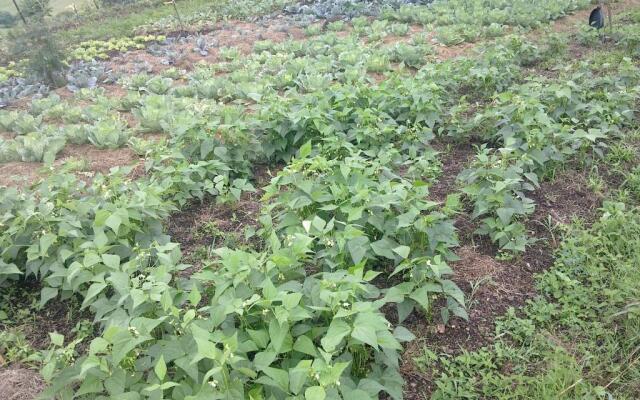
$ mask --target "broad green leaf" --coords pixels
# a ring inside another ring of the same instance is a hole
[[[310,387],[305,390],[305,400],[325,400],[326,396],[326,394],[324,388],[320,386],[312,386],[314,387]]]
[[[164,380],[167,370],[163,355],[160,355],[160,356],[154,367],[154,371],[156,375],[160,381]]]
[[[284,346],[286,339],[290,336],[289,329],[289,324],[287,323],[280,324],[277,320],[273,319],[269,325],[269,333],[271,341],[271,346],[278,354],[284,350]],[[291,343],[288,344],[291,346]]]
[[[267,331],[263,329],[264,330],[255,330],[247,329],[247,332],[252,339],[259,348],[263,349],[267,347],[269,342],[269,335]]]
[[[361,236],[352,239],[347,242],[347,247],[349,251],[354,264],[360,263],[364,257],[369,247],[369,239],[365,236]]]
[[[311,371],[312,361],[310,360],[303,360],[298,363],[296,367],[289,369],[289,389],[292,393],[297,395],[303,387],[309,376]]]
[[[191,304],[195,307],[199,304],[202,296],[196,286],[195,285],[191,291],[190,290],[189,296],[189,300]]]
[[[123,221],[122,221],[121,217],[116,214],[111,214],[104,222],[105,225],[110,228],[117,234],[120,226],[121,225]]]
[[[48,250],[52,244],[56,242],[57,236],[55,235],[50,233],[46,233],[40,237],[39,245],[40,247],[40,257],[44,257],[47,253]]]
[[[300,147],[299,152],[299,158],[302,159],[306,158],[310,155],[312,150],[312,146],[311,141],[308,141]]]
[[[393,251],[397,254],[401,256],[402,258],[406,258],[408,257],[411,250],[409,246],[406,246],[402,245],[404,246],[399,246],[394,248]]]
[[[315,346],[313,342],[309,337],[303,335],[298,337],[294,344],[293,349],[296,351],[315,357],[317,357],[318,353]]]
[[[48,301],[57,296],[58,292],[58,290],[59,289],[55,288],[46,287],[41,290],[41,294],[40,307],[44,306]]]
[[[378,347],[378,343],[376,331],[369,326],[365,326],[356,324],[352,332],[351,333],[351,337],[356,339],[373,347],[376,348]]]
[[[56,332],[51,332],[49,333],[50,339],[52,344],[56,346],[62,347],[64,343],[64,336]]]
[[[321,340],[321,344],[325,351],[329,352],[333,352],[338,344],[351,332],[351,328],[349,324],[342,319],[334,318],[331,323],[326,334]]]

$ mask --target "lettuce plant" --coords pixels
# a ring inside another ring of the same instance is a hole
[[[99,120],[92,125],[87,126],[88,135],[88,139],[90,143],[99,148],[106,148],[113,149],[121,147],[126,143],[130,136],[130,131],[125,122],[116,117]]]
[[[43,162],[49,164],[53,162],[58,152],[63,149],[66,143],[64,137],[57,137],[45,136],[35,133],[31,133],[16,138],[16,150],[20,157],[21,161],[28,162]]]

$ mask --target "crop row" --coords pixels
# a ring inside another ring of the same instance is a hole
[[[385,81],[377,86],[333,84],[331,97],[314,93],[291,95],[264,104],[264,111],[225,119],[224,111],[214,120],[199,121],[191,128],[171,136],[166,147],[157,148],[147,163],[149,178],[129,183],[124,171],[97,178],[88,186],[67,175],[55,175],[38,186],[33,194],[3,188],[2,279],[8,282],[23,274],[35,276],[43,282],[42,304],[54,298],[80,295],[103,329],[102,335],[92,341],[88,353],[66,368],[65,348],[54,349],[42,374],[48,379],[55,377],[52,391],[71,394],[74,381],[82,384],[74,390],[78,396],[93,397],[100,393],[121,397],[158,396],[169,389],[174,397],[219,395],[261,397],[295,395],[317,398],[355,395],[373,399],[381,390],[401,398],[402,382],[398,373],[399,344],[413,336],[399,325],[394,328],[380,310],[385,304],[395,304],[401,320],[415,309],[432,316],[436,299],[446,299],[440,314],[446,320],[450,315],[465,316],[461,291],[448,278],[452,271],[446,264],[457,241],[451,218],[457,207],[455,195],[442,206],[427,200],[429,182],[439,174],[428,141],[440,124],[445,91],[437,84],[408,76]],[[266,191],[282,195],[266,198],[259,234],[265,244],[261,252],[218,249],[219,259],[190,279],[174,280],[179,269],[179,249],[163,233],[162,222],[175,205],[210,194],[220,201],[232,201],[251,188],[247,181],[252,161],[262,158],[289,158],[299,149],[298,158],[277,176]],[[481,61],[465,60],[441,64],[428,72],[451,89],[473,84],[492,85],[494,78],[477,83],[464,74],[450,75],[451,70],[464,71],[484,67],[498,77],[510,62],[494,63],[494,70]],[[389,167],[410,160],[412,167],[403,178]],[[396,280],[380,289],[371,284],[380,273]],[[263,153],[257,153],[255,143],[262,143]],[[260,121],[257,131],[251,121]]]
[[[28,194],[1,188],[1,280],[6,284],[24,274],[42,280],[42,304],[56,297],[80,296],[102,328],[101,335],[92,340],[87,354],[71,362],[64,344],[51,351],[42,375],[53,383],[50,390],[66,397],[94,398],[103,394],[121,398],[213,398],[376,398],[381,391],[402,398],[398,361],[401,343],[414,337],[400,323],[413,309],[430,318],[437,310],[446,321],[451,315],[466,317],[461,290],[450,280],[449,262],[457,240],[452,218],[459,207],[457,195],[449,196],[443,205],[428,200],[428,188],[439,173],[429,141],[436,135],[466,135],[470,126],[486,129],[482,134],[493,138],[495,116],[489,108],[474,124],[459,123],[456,114],[443,111],[458,104],[459,93],[504,91],[520,77],[520,65],[543,56],[536,47],[523,42],[506,42],[489,49],[481,59],[462,59],[426,66],[414,76],[398,76],[372,86],[365,82],[332,83],[325,91],[263,95],[249,114],[231,105],[215,106],[215,114],[203,114],[182,131],[173,131],[166,145],[150,150],[146,178],[129,182],[126,169],[96,178],[90,185],[64,174],[51,176]],[[260,221],[261,250],[216,249],[214,260],[190,278],[180,278],[180,248],[165,235],[162,224],[172,210],[190,200],[212,195],[220,202],[234,201],[253,187],[248,183],[253,162],[271,159],[293,160],[267,185]],[[574,78],[576,99],[584,103],[592,80],[604,98],[614,97],[622,84],[634,86],[634,69],[623,63],[623,79],[614,82]],[[631,96],[624,96],[594,114],[562,111],[558,118],[576,130],[612,109],[624,110]],[[497,109],[506,114],[511,96],[523,96],[525,85],[507,93]],[[526,96],[527,101],[556,106],[554,90],[540,97]],[[525,139],[500,143],[504,130],[492,141],[505,148],[521,149]],[[399,319],[394,326],[381,310],[386,305],[395,305]],[[398,166],[408,164],[410,169],[400,174]],[[622,117],[608,122],[621,125]],[[517,124],[517,114],[508,115]]]
[[[144,73],[136,74],[122,79],[122,84],[129,92],[120,99],[108,98],[98,90],[81,90],[95,87],[97,81],[105,76],[104,69],[97,64],[88,64],[69,76],[78,101],[91,101],[90,106],[82,107],[69,104],[53,93],[46,98],[33,100],[30,112],[0,111],[0,129],[25,138],[4,141],[0,146],[0,160],[5,161],[50,161],[67,141],[76,144],[91,143],[101,148],[114,148],[124,145],[134,133],[115,111],[132,112],[138,123],[134,131],[178,133],[187,129],[208,113],[212,105],[211,101],[257,103],[254,107],[258,110],[266,108],[274,112],[272,105],[297,101],[300,93],[309,93],[304,99],[316,97],[312,92],[323,93],[332,86],[361,87],[368,85],[367,70],[380,72],[391,69],[391,59],[416,67],[426,61],[423,52],[423,44],[397,44],[390,48],[358,47],[356,37],[339,38],[333,33],[314,38],[305,48],[301,42],[290,41],[279,44],[268,42],[256,42],[256,53],[248,58],[236,58],[225,65],[212,66],[202,65],[186,76],[188,84],[175,84],[182,75],[175,69],[168,70],[161,76],[152,77]],[[482,75],[497,73],[488,66],[483,69],[476,68],[470,78],[509,80],[509,76],[490,78]],[[509,58],[522,51],[511,45],[498,51],[500,56]],[[258,130],[272,118],[266,116],[248,122]],[[446,68],[456,64],[445,63],[441,68],[440,77],[446,77]],[[215,72],[226,72],[226,76],[214,77]],[[388,118],[389,129],[393,129],[393,120]],[[43,124],[44,120],[53,122],[53,125]],[[466,69],[475,64],[466,63]],[[401,54],[401,58],[395,58],[394,54]],[[66,125],[60,128],[60,121]],[[392,96],[387,92],[384,97]]]
[[[515,86],[508,91],[497,96],[485,110],[476,114],[471,128],[479,132],[484,142],[489,143],[491,147],[481,147],[477,156],[468,168],[459,177],[464,185],[463,192],[474,202],[473,218],[482,218],[477,233],[487,235],[505,251],[523,251],[528,241],[522,219],[534,211],[535,204],[525,193],[535,190],[539,182],[551,169],[577,153],[597,151],[601,156],[608,140],[622,135],[625,127],[630,127],[635,118],[634,107],[640,93],[637,86],[638,69],[630,59],[623,59],[612,76],[600,76],[592,73],[587,64],[578,65],[563,81],[553,82],[540,78]]]

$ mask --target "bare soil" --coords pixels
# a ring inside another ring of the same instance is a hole
[[[442,157],[442,174],[437,180],[429,189],[429,196],[432,200],[440,202],[444,201],[447,195],[454,192],[457,176],[468,164],[475,154],[475,149],[472,142],[454,144],[448,152],[445,145],[441,145],[433,144],[437,151],[446,152]]]
[[[231,205],[225,204],[217,204],[214,199],[206,198],[201,202],[194,202],[179,212],[172,214],[167,224],[168,232],[174,241],[179,242],[185,263],[190,263],[192,267],[182,272],[187,276],[202,268],[202,261],[199,256],[213,246],[222,246],[231,241],[238,244],[248,246],[256,245],[256,243],[244,239],[245,229],[249,227],[259,228],[258,220],[262,204],[260,200],[262,193],[261,187],[267,184],[273,173],[265,168],[256,168],[255,184],[256,192],[252,193],[243,193],[241,200]]]
[[[82,171],[77,172],[78,177],[88,182],[97,173],[107,173],[111,168],[119,166],[135,165],[140,165],[142,162],[136,154],[129,148],[109,149],[99,149],[91,145],[79,145],[67,144],[61,152],[51,168],[49,169],[41,163],[13,162],[5,163],[0,164],[0,186],[8,186],[22,188],[26,187],[35,183],[42,178],[50,171],[54,171],[71,160],[85,160],[88,166]]]

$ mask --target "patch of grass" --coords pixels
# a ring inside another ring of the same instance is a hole
[[[601,211],[601,219],[589,228],[575,224],[568,232],[558,251],[555,266],[537,278],[537,287],[541,296],[528,304],[521,312],[511,309],[496,325],[496,341],[493,346],[452,358],[438,355],[428,349],[415,362],[424,368],[436,362],[440,369],[432,399],[466,398],[521,399],[592,399],[601,398],[636,399],[640,394],[640,276],[640,209],[628,209],[621,202],[607,202]]]

